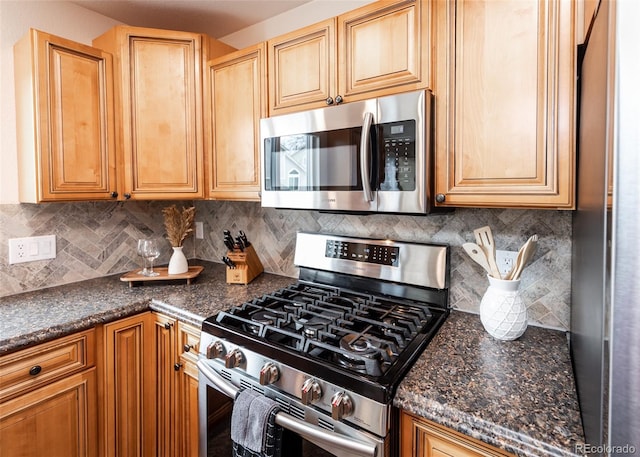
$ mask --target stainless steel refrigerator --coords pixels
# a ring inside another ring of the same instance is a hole
[[[591,455],[626,455],[640,452],[640,66],[639,44],[640,2],[633,0],[601,0],[596,16],[589,34],[579,73],[580,88],[578,128],[577,208],[573,218],[573,245],[571,332],[571,351],[587,446],[583,453]]]

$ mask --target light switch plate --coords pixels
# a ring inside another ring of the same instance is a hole
[[[41,236],[9,239],[9,264],[14,264],[41,260],[52,259],[56,258],[56,235]]]
[[[203,222],[197,221],[195,223],[195,238],[198,239],[202,239],[204,238],[203,227]]]

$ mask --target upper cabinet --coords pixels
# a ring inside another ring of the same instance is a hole
[[[32,203],[56,201],[116,199],[117,191],[113,121],[112,61],[110,53],[32,29],[14,46],[19,176],[19,198],[21,202]]]
[[[430,44],[431,30],[429,22],[432,1],[378,1],[345,14],[281,36],[268,41],[269,115],[314,108],[429,87],[430,77],[431,48]]]
[[[574,208],[576,86],[575,19],[575,2],[547,0],[523,0],[515,2],[504,2],[473,0],[458,0],[446,2],[436,2],[437,54],[435,58],[435,152],[436,168],[435,185],[436,203],[442,206]]]
[[[207,58],[230,52],[232,48],[200,34],[125,26],[117,26],[94,40],[92,45],[113,53],[115,60],[116,116],[117,147],[122,179],[122,191],[124,199],[191,199],[204,197],[204,177],[203,150],[204,134],[202,108],[202,67]]]
[[[206,140],[207,197],[214,199],[259,201],[260,181],[259,147],[260,148],[259,120],[267,115],[266,88],[266,65],[265,44],[261,43],[210,61],[206,66],[205,85],[206,101],[205,106]]]

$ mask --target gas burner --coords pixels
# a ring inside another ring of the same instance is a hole
[[[351,309],[351,308],[355,307],[355,305],[354,301],[348,298],[346,298],[342,296],[330,296],[323,299],[323,302],[331,304],[340,306]]]
[[[305,315],[301,316],[294,316],[293,319],[295,326],[296,331],[301,331],[306,337],[316,339],[318,338],[318,333],[323,330],[325,330],[327,326],[331,321],[322,317],[314,315]]]
[[[273,325],[275,321],[275,316],[274,316],[266,310],[262,310],[255,313],[251,316],[251,320],[255,322],[261,323],[267,325]]]
[[[340,343],[340,348],[348,352],[356,354],[361,357],[374,357],[379,354],[379,347],[373,344],[375,339],[368,335],[348,334],[341,338]]]

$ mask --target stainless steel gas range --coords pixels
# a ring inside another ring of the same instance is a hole
[[[320,455],[388,457],[397,453],[397,413],[392,406],[395,391],[406,373],[448,316],[449,248],[445,245],[405,242],[310,233],[297,233],[295,263],[301,269],[296,283],[210,317],[203,322],[198,365],[199,377],[200,455],[220,455],[220,443],[229,442],[228,423],[229,402],[219,399],[232,398],[242,389],[252,389],[277,401],[280,407],[276,422],[284,428],[283,455]]]

